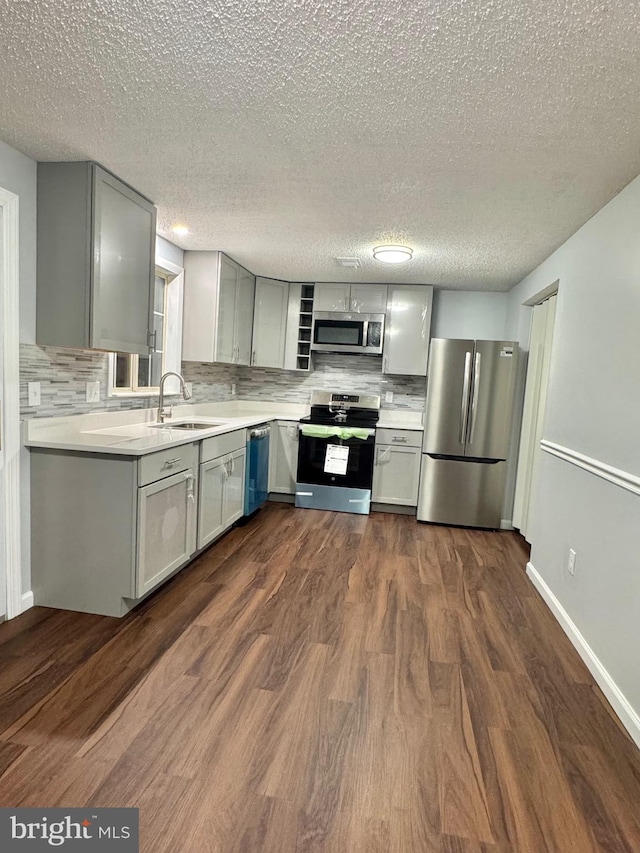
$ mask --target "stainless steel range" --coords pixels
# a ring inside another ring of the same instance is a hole
[[[299,446],[295,506],[300,507],[368,514],[370,510],[375,444],[375,430],[380,410],[380,396],[374,395],[354,394],[313,391],[310,416],[299,421]]]

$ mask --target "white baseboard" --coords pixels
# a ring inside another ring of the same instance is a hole
[[[526,568],[527,574],[545,601],[578,652],[625,728],[640,749],[640,717],[633,708],[601,662],[553,592],[530,561]]]
[[[22,594],[21,599],[21,612],[24,612],[34,606],[34,596],[32,590]]]

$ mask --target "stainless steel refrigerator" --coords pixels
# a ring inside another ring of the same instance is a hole
[[[448,524],[490,528],[500,528],[516,374],[517,344],[512,341],[465,340],[433,338],[430,348],[419,499],[417,515],[418,520]]]

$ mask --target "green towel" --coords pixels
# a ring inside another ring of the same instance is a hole
[[[308,436],[321,438],[336,437],[343,440],[354,438],[365,440],[370,436],[371,431],[365,428],[331,426],[308,424],[301,425],[300,430],[303,435]]]

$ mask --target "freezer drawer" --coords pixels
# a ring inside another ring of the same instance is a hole
[[[446,524],[490,528],[500,528],[505,482],[506,462],[502,460],[495,462],[440,458],[423,454],[422,459],[419,498],[417,516],[418,520]]]

